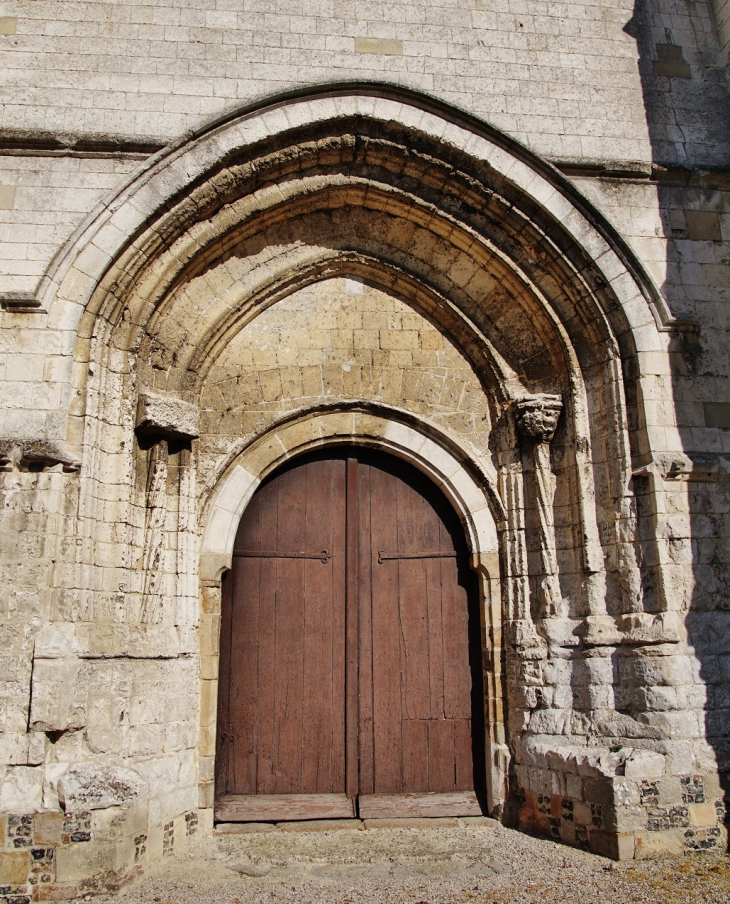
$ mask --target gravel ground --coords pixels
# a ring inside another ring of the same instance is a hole
[[[730,904],[730,855],[618,863],[496,825],[461,824],[428,828],[377,828],[306,832],[278,831],[244,834],[219,834],[196,839],[183,854],[154,866],[149,873],[117,894],[95,899],[110,904],[302,904],[357,904],[368,901],[396,904],[549,904],[568,901],[578,904],[699,904]]]

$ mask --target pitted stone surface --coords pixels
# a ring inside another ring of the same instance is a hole
[[[146,795],[146,784],[135,771],[118,766],[107,766],[90,763],[71,766],[58,781],[58,798],[67,813],[82,810],[95,810],[127,805]]]

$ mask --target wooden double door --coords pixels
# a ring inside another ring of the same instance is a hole
[[[235,541],[232,569],[224,580],[221,635],[215,819],[219,821],[260,821],[321,818],[480,814],[485,784],[483,688],[478,596],[460,523],[442,493],[417,470],[392,456],[349,447],[295,460],[260,487],[243,516]]]

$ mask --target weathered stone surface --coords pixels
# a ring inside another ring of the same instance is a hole
[[[82,661],[76,658],[62,659],[35,659],[32,686],[31,725],[34,731],[61,732],[83,728],[86,724],[86,689],[79,685],[79,677],[82,667]]]
[[[0,767],[0,811],[7,814],[31,813],[41,809],[43,774],[43,767],[27,767],[19,766]]]
[[[61,843],[62,830],[64,821],[62,812],[37,813],[34,818],[34,842],[38,845],[52,845]]]
[[[94,763],[73,765],[58,779],[58,794],[60,803],[68,813],[80,810],[92,810],[129,805],[147,794],[147,786],[138,773],[128,768]]]
[[[8,886],[23,887],[27,884],[30,862],[30,855],[29,851],[15,851],[13,852],[0,852],[0,886]]]
[[[138,434],[154,436],[189,439],[196,438],[199,434],[199,411],[197,407],[180,399],[149,393],[140,393],[138,402],[136,426]]]
[[[625,762],[624,773],[627,778],[638,779],[658,779],[664,774],[665,770],[666,761],[663,755],[647,750],[632,750]]]

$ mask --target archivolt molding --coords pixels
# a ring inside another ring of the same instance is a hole
[[[121,254],[131,236],[138,235],[182,195],[204,180],[240,149],[283,136],[286,132],[348,117],[359,117],[386,126],[394,123],[427,136],[447,148],[486,165],[543,210],[595,262],[625,308],[632,331],[652,323],[652,307],[663,326],[671,320],[656,291],[636,260],[627,265],[625,248],[618,247],[610,229],[583,198],[578,205],[566,179],[517,144],[479,124],[453,121],[445,107],[437,112],[424,109],[426,100],[410,94],[394,99],[344,90],[324,96],[294,97],[217,124],[155,157],[147,170],[138,174],[103,207],[58,257],[39,290],[39,300],[48,307],[54,300],[77,307],[77,317],[89,301],[103,274]],[[643,298],[645,315],[639,314]]]
[[[399,130],[437,148],[442,159],[433,159],[427,179],[425,159],[407,176],[402,150],[381,153],[380,170],[392,175],[388,196],[377,204],[397,205],[396,177],[416,185],[417,169],[427,190],[446,199],[440,206],[414,200],[413,191],[408,195],[409,217],[418,206],[421,220],[459,240],[465,254],[488,253],[491,268],[505,266],[504,281],[512,283],[516,296],[525,291],[525,276],[549,266],[572,270],[546,278],[563,300],[579,312],[589,304],[583,315],[589,332],[608,316],[613,322],[608,332],[640,352],[663,349],[656,325],[657,300],[647,301],[649,277],[637,279],[638,263],[627,266],[625,250],[611,241],[610,230],[586,204],[576,204],[575,190],[526,151],[484,128],[425,109],[425,102],[413,96],[392,99],[355,92],[326,96],[299,97],[225,121],[185,141],[161,155],[112,199],[58,259],[42,288],[42,303],[51,310],[48,325],[77,330],[81,339],[99,334],[99,316],[111,324],[125,312],[132,280],[146,310],[139,315],[144,322],[153,311],[152,288],[145,285],[145,271],[158,288],[171,285],[196,256],[204,260],[215,230],[211,218],[219,221],[216,240],[240,241],[243,207],[248,206],[251,225],[260,231],[267,193],[280,201],[271,208],[279,219],[290,214],[296,199],[283,194],[300,191],[302,202],[311,204],[313,191],[321,192],[325,208],[332,205],[333,176],[323,174],[330,161],[343,158],[343,147],[319,147],[308,160],[322,171],[307,185],[301,177],[303,154],[299,146],[311,129],[337,132],[338,125],[367,124],[371,132]],[[484,207],[486,196],[496,193],[466,174],[470,167],[487,174],[503,191],[498,210],[490,221],[497,241],[489,245],[489,236],[468,234],[470,192]],[[357,186],[353,175],[341,178],[341,205],[356,200],[352,192],[359,191],[364,205],[376,186]],[[257,167],[267,148],[278,151],[279,169],[269,184]],[[246,178],[254,187],[247,193],[241,190]],[[83,326],[80,319],[86,309],[91,319]],[[460,203],[452,190],[458,181]]]
[[[201,553],[201,581],[217,581],[222,571],[230,567],[235,536],[243,512],[262,480],[287,460],[315,448],[346,443],[380,448],[410,462],[429,477],[445,494],[459,515],[464,527],[471,555],[477,559],[498,552],[497,522],[504,528],[505,518],[495,491],[496,476],[487,462],[479,462],[482,474],[475,473],[472,452],[428,422],[383,406],[367,409],[303,411],[275,425],[238,452],[216,482],[203,517]]]
[[[562,394],[566,428],[556,447],[564,495],[581,513],[574,521],[592,615],[602,611],[604,558],[601,548],[621,541],[614,503],[626,495],[630,473],[626,408],[619,358],[665,349],[643,281],[596,217],[523,150],[498,137],[420,107],[416,101],[344,94],[336,97],[295,98],[275,108],[250,112],[195,136],[159,158],[108,205],[58,279],[50,322],[78,329],[76,381],[76,438],[83,433],[92,468],[97,445],[94,420],[124,419],[125,400],[136,393],[132,361],[142,370],[144,341],[167,342],[165,330],[172,324],[179,334],[169,345],[171,363],[157,367],[151,386],[194,403],[206,371],[228,339],[268,305],[331,268],[354,271],[422,307],[465,352],[503,410],[499,467],[505,473],[519,470],[511,402],[536,391]],[[519,509],[522,490],[503,476],[502,499]],[[520,350],[520,344],[537,335],[543,343],[538,355]],[[545,361],[532,379],[524,365],[542,356]],[[427,239],[420,249],[414,237],[419,229]],[[599,544],[596,524],[606,524]],[[601,443],[594,461],[591,446]]]

